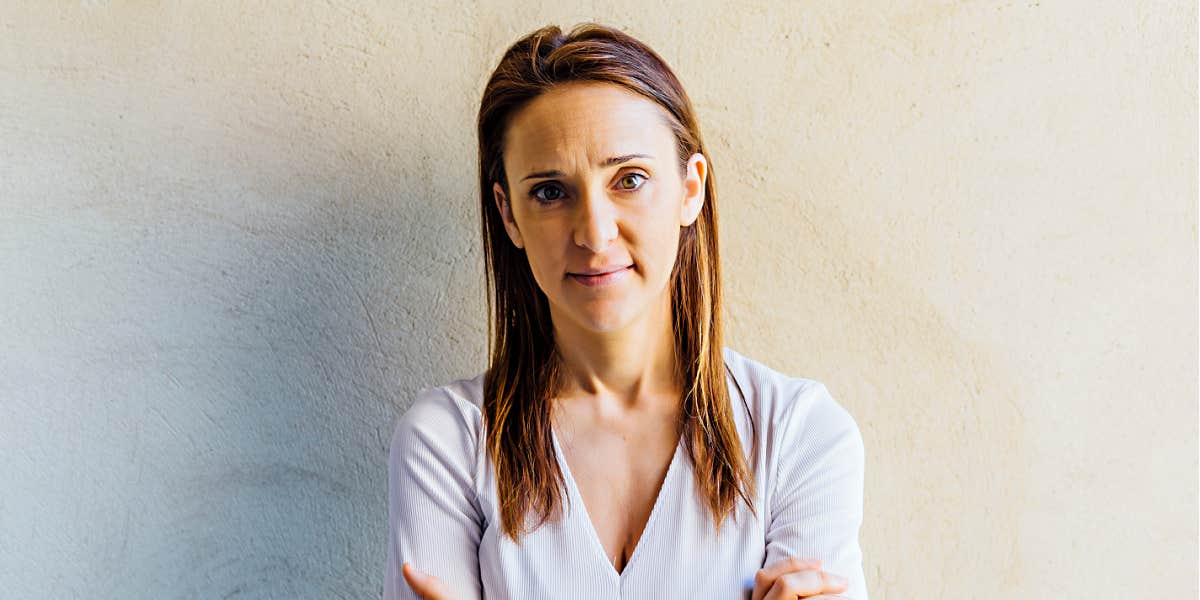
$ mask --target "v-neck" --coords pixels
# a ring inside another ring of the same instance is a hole
[[[668,493],[682,444],[682,436],[676,442],[672,457],[656,496],[651,512],[632,552],[622,570],[618,572],[608,557],[587,509],[553,427],[551,427],[552,438],[559,463],[565,478],[573,506],[578,505],[582,515],[581,526],[587,530],[593,548],[606,567],[604,570],[612,577],[620,581],[630,572],[647,541],[647,537],[653,533],[653,527],[659,514],[664,495]]]

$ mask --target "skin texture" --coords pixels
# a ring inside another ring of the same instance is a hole
[[[553,89],[536,98],[515,115],[505,136],[504,158],[510,196],[496,182],[492,190],[512,243],[524,250],[537,283],[548,298],[554,330],[566,363],[567,386],[562,395],[594,405],[594,414],[618,417],[649,402],[677,403],[682,386],[675,378],[668,282],[676,256],[680,228],[694,223],[703,205],[707,161],[699,152],[689,158],[684,176],[664,111],[655,103],[613,84],[572,82]],[[608,287],[588,288],[568,277],[568,273],[609,264],[634,265],[623,282]],[[601,165],[605,159],[630,154],[649,155],[616,165]],[[527,174],[555,170],[561,175],[526,179]]]
[[[578,428],[628,430],[631,422],[656,420],[667,423],[682,394],[682,382],[676,381],[669,280],[676,259],[680,230],[696,221],[705,200],[706,157],[696,152],[681,166],[665,111],[656,103],[614,84],[572,81],[543,93],[515,114],[504,139],[504,161],[509,194],[495,181],[492,194],[512,244],[524,250],[535,280],[548,299],[554,331],[566,366],[566,387],[555,402]],[[755,577],[754,600],[790,598],[833,598],[845,585],[821,570],[819,560],[787,559],[761,569]],[[451,600],[444,583],[406,563],[402,574],[417,593],[427,600]],[[568,276],[595,267],[633,265],[618,284],[587,288]],[[646,154],[618,164],[606,164],[607,158]]]

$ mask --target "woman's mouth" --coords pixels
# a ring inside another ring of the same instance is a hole
[[[630,266],[614,271],[602,274],[594,275],[585,275],[570,273],[569,277],[583,285],[591,287],[610,285],[624,280],[629,274],[633,267],[631,264]]]

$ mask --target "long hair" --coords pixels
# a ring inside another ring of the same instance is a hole
[[[506,196],[511,198],[503,162],[503,139],[513,115],[538,95],[559,84],[575,81],[605,82],[621,86],[659,104],[667,112],[676,143],[681,174],[686,175],[687,159],[704,148],[691,100],[665,61],[645,44],[616,29],[584,22],[565,34],[555,25],[539,28],[508,47],[484,88],[478,117],[479,169],[481,199],[481,226],[488,297],[489,365],[484,378],[482,408],[486,430],[486,449],[495,467],[502,531],[516,542],[525,530],[531,510],[539,527],[562,509],[559,501],[566,486],[553,444],[550,401],[562,386],[562,359],[556,347],[547,298],[536,283],[525,255],[510,242],[493,198],[492,183],[499,182]],[[757,516],[753,501],[755,485],[732,414],[723,354],[722,307],[718,246],[715,179],[709,159],[704,201],[699,217],[682,231],[669,284],[678,375],[684,383],[681,434],[692,459],[697,487],[708,503],[718,534],[725,517],[734,514],[739,496]]]

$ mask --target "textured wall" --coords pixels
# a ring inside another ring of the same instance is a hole
[[[732,346],[781,370],[822,380],[858,419],[868,448],[865,563],[874,599],[1197,597],[1197,14],[1194,2],[1035,2],[611,3],[531,2],[518,9],[485,3],[349,2],[108,3],[0,2],[0,588],[6,598],[364,598],[380,594],[385,553],[386,439],[418,388],[475,374],[484,367],[485,329],[472,122],[483,82],[504,47],[537,25],[597,19],[644,38],[673,64],[697,105],[718,183]]]

